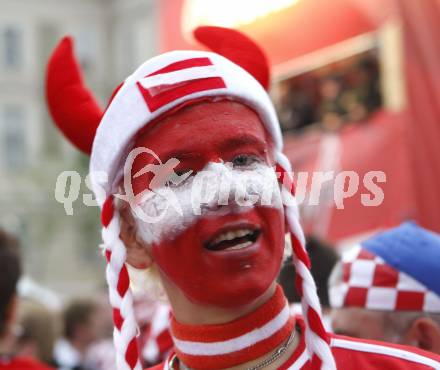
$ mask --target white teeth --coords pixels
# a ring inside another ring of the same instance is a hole
[[[231,240],[235,238],[235,233],[233,232],[229,232],[225,233],[224,241],[225,240]]]
[[[252,230],[248,229],[241,229],[239,230],[231,231],[223,233],[216,238],[213,242],[213,244],[216,244],[226,240],[234,240],[232,239],[243,237],[252,233]]]
[[[236,250],[245,248],[252,244],[251,240],[246,242],[242,243],[229,248],[227,249],[230,250]]]
[[[242,237],[252,233],[252,231],[250,230],[239,230],[235,232],[235,237]]]

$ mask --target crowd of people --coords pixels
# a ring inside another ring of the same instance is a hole
[[[400,226],[378,234],[358,245],[354,245],[339,254],[335,248],[313,237],[307,238],[307,245],[312,265],[311,271],[317,285],[317,290],[322,306],[325,326],[328,330],[339,334],[412,346],[440,355],[440,285],[437,280],[440,257],[440,236],[411,223],[405,223]],[[42,303],[21,298],[15,289],[21,274],[19,244],[16,238],[0,229],[0,269],[3,273],[0,285],[0,369],[7,365],[6,369],[116,370],[115,355],[111,337],[113,325],[111,315],[107,302],[97,298],[76,299],[66,304],[62,312],[57,312],[46,307]],[[144,367],[155,365],[165,360],[173,346],[170,330],[170,306],[165,302],[158,302],[144,292],[135,295],[135,304],[140,331],[138,341]],[[300,302],[301,298],[294,283],[295,269],[290,258],[285,258],[278,279],[290,304],[292,314],[301,314]]]
[[[321,70],[314,71],[279,82],[278,88],[279,94],[277,101],[277,109],[282,127],[284,131],[294,130],[298,131],[307,127],[316,126],[327,131],[337,131],[347,124],[365,121],[371,114],[381,107],[380,79],[378,63],[374,56],[366,54],[352,58],[347,61],[328,66]]]
[[[111,310],[107,300],[100,297],[76,298],[66,302],[61,311],[47,306],[41,301],[21,296],[17,290],[18,283],[22,274],[21,265],[20,245],[17,238],[0,228],[0,269],[2,276],[0,283],[0,368],[23,370],[27,369],[90,370],[116,370],[116,362],[112,338],[113,323]],[[149,295],[141,292],[136,297],[135,303],[140,331],[138,339],[145,367],[162,362],[172,347],[172,341],[169,331],[169,305],[152,299]]]

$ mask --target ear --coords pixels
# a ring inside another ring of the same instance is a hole
[[[133,267],[137,269],[147,269],[153,264],[153,260],[150,255],[148,245],[137,237],[137,229],[135,220],[130,210],[130,206],[124,201],[119,209],[121,224],[121,228],[120,237],[126,248],[126,262]]]
[[[409,344],[415,345],[419,348],[428,351],[436,353],[440,353],[440,327],[435,321],[428,317],[420,317],[414,321],[405,336],[405,341]]]

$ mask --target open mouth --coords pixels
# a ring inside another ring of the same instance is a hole
[[[233,250],[237,250],[245,248],[251,245],[256,242],[261,233],[260,229],[241,228],[236,230],[222,232],[204,243],[206,249],[213,251]]]

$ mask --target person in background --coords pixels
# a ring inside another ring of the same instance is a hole
[[[18,298],[16,291],[17,283],[21,274],[21,266],[18,241],[4,231],[0,229],[0,269],[1,273],[0,284],[0,370],[50,370],[50,368],[36,360],[26,357],[17,355],[14,351],[14,345],[16,341],[17,333],[16,319]]]
[[[107,289],[103,286],[101,290],[95,295],[94,300],[97,303],[99,315],[99,331],[98,339],[91,345],[89,347],[84,357],[83,365],[86,369],[101,370],[116,370],[116,355],[114,349],[112,336],[113,330],[113,323],[112,310],[108,304]]]
[[[59,315],[42,304],[31,299],[20,298],[18,314],[18,321],[21,329],[16,342],[15,349],[15,354],[35,358],[47,364],[53,365],[53,354],[54,344],[59,332]]]
[[[54,358],[57,365],[63,369],[76,370],[85,370],[84,360],[87,352],[90,347],[99,337],[100,329],[99,306],[92,300],[83,299],[71,302],[66,308],[64,312],[64,337],[58,340],[55,346],[54,353]]]
[[[343,82],[341,78],[336,76],[327,76],[321,81],[319,89],[321,100],[318,110],[318,118],[326,131],[334,132],[339,130],[342,126],[344,122],[344,116],[347,112],[344,108],[342,100],[343,92]]]
[[[379,340],[414,346],[418,348],[440,354],[440,280],[438,276],[440,269],[440,236],[409,222],[375,236],[358,246],[346,251],[332,273],[329,283],[330,302],[333,308],[331,316],[335,333],[368,339]]]
[[[278,109],[281,127],[283,131],[294,130],[301,129],[314,122],[314,113],[313,100],[311,94],[302,85],[289,80],[280,82],[279,87],[279,98]]]
[[[331,329],[329,314],[330,308],[327,283],[331,272],[338,260],[338,256],[333,247],[313,236],[308,236],[306,245],[311,261],[311,272],[317,286],[317,291],[322,307],[324,324],[327,329]],[[300,313],[300,296],[297,291],[294,283],[295,272],[295,268],[290,258],[284,261],[284,263],[278,278],[278,281],[282,287],[285,295],[291,305],[293,312]]]
[[[364,106],[367,113],[370,113],[376,110],[381,106],[382,102],[380,90],[380,82],[378,65],[374,60],[374,58],[366,57],[361,59],[354,65],[352,77],[354,81],[352,90],[359,103]]]

